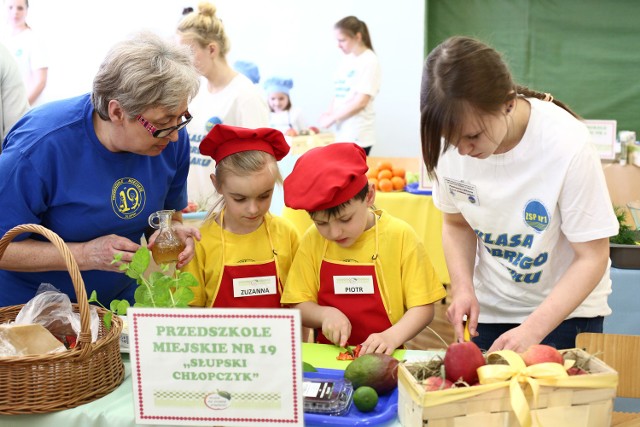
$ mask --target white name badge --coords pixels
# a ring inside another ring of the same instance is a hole
[[[253,277],[233,279],[234,297],[246,297],[255,296],[276,294],[276,276],[263,276],[261,277]]]
[[[465,201],[472,204],[479,205],[479,199],[476,186],[472,184],[460,180],[456,180],[449,178],[445,177],[444,180],[446,184],[447,190],[454,199],[461,201]]]
[[[374,284],[372,276],[334,276],[334,294],[374,294]]]

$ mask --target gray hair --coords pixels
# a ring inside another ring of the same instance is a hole
[[[157,35],[149,32],[142,32],[113,46],[102,63],[93,81],[92,104],[102,120],[109,120],[108,104],[112,100],[118,101],[126,113],[132,117],[141,113],[150,108],[162,107],[175,112],[185,101],[189,103],[197,93],[199,88],[199,75],[192,62],[192,54],[189,48],[164,40]]]

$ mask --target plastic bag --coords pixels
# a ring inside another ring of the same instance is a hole
[[[16,317],[15,324],[32,324],[36,323],[40,324],[50,331],[53,335],[67,343],[68,337],[73,337],[75,341],[80,331],[80,314],[74,312],[72,304],[68,296],[50,284],[46,283],[42,283],[39,288],[35,297],[25,304]],[[96,307],[90,305],[90,325],[92,340],[94,343],[98,338],[100,320]]]
[[[16,349],[12,344],[7,341],[5,341],[0,335],[0,357],[3,357],[19,355]]]

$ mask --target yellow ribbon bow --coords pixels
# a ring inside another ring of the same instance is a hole
[[[537,407],[537,401],[539,393],[541,379],[552,379],[556,380],[569,377],[566,370],[573,365],[574,361],[568,361],[566,366],[556,363],[543,363],[527,366],[518,354],[510,350],[491,352],[488,356],[496,355],[500,356],[507,361],[508,365],[500,364],[492,364],[483,366],[478,369],[479,382],[484,385],[498,382],[509,381],[510,398],[512,409],[518,420],[521,427],[531,427],[532,423],[531,412],[521,384],[526,382],[531,387],[533,398],[534,407]]]

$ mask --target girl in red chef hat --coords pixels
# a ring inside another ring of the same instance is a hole
[[[299,242],[297,231],[287,220],[273,216],[269,213],[275,182],[281,183],[282,179],[277,164],[290,150],[281,132],[268,128],[250,129],[217,124],[200,143],[200,153],[213,157],[216,165],[215,172],[211,176],[212,183],[221,197],[217,205],[212,208],[201,229],[202,238],[196,245],[194,259],[183,268],[194,275],[201,285],[194,290],[195,297],[191,305],[200,307],[279,308],[281,292]]]
[[[309,150],[298,159],[291,174],[284,180],[284,201],[289,208],[307,210],[316,226],[306,231],[288,277],[281,302],[300,309],[303,326],[316,329],[318,342],[335,344],[344,347],[348,341],[352,344],[362,344],[361,354],[377,352],[389,354],[422,331],[434,317],[433,303],[445,297],[444,287],[439,283],[423,244],[411,226],[382,210],[374,210],[375,189],[365,175],[368,170],[365,151],[354,143],[337,143]]]

